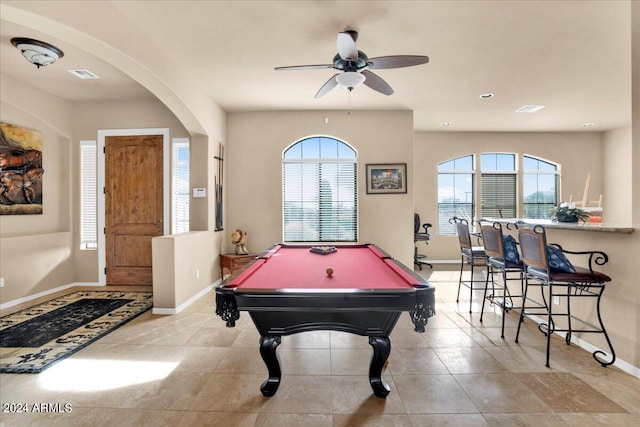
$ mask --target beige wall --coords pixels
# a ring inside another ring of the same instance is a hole
[[[631,224],[632,216],[632,204],[628,202],[632,199],[632,182],[630,178],[632,174],[632,158],[629,154],[632,150],[632,139],[631,126],[615,129],[604,133],[603,160],[604,176],[603,201],[606,211],[604,218],[608,223],[623,224]]]
[[[196,231],[174,235],[154,238],[152,242],[153,246],[153,277],[154,311],[167,310],[165,313],[177,312],[187,302],[197,294],[219,279],[219,270],[216,263],[218,258],[212,256],[211,241],[211,233],[207,231]]]
[[[47,291],[52,288],[74,282],[74,272],[71,241],[71,221],[70,216],[71,196],[69,171],[71,167],[70,139],[72,124],[71,104],[2,75],[0,83],[0,120],[9,123],[40,131],[43,137],[43,215],[12,215],[0,216],[0,277],[5,278],[5,286],[0,291],[0,303]]]
[[[334,111],[296,112],[282,111],[266,113],[231,113],[228,117],[229,148],[226,162],[228,201],[227,213],[226,250],[233,251],[228,239],[230,233],[237,228],[245,230],[249,236],[249,249],[253,252],[259,252],[274,244],[282,241],[282,152],[293,143],[311,135],[326,135],[338,138],[351,145],[358,152],[358,167],[359,241],[375,243],[406,264],[412,265],[413,242],[412,237],[412,224],[414,191],[413,174],[413,129],[412,113],[408,111],[360,111],[356,112]],[[408,194],[366,195],[365,167],[366,163],[407,163]],[[328,124],[323,120],[328,117]]]

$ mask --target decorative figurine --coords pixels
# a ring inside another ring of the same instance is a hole
[[[237,230],[231,234],[231,241],[235,246],[235,251],[236,255],[245,255],[249,254],[246,244],[247,244],[247,233],[239,229],[235,229]]]

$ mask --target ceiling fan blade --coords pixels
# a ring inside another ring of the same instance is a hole
[[[389,84],[380,77],[369,70],[365,70],[360,73],[365,75],[366,79],[364,82],[364,84],[374,90],[386,95],[390,95],[394,93],[394,91]]]
[[[322,64],[318,65],[307,65],[293,66],[289,66],[275,67],[275,70],[307,70],[324,69],[333,68],[334,64]]]
[[[338,82],[336,78],[340,73],[338,73],[331,77],[319,90],[315,96],[316,99],[322,97],[337,86],[338,86]]]
[[[429,62],[428,56],[408,55],[397,55],[395,56],[386,56],[374,58],[369,58],[367,62],[370,69],[383,69],[400,68],[424,64]]]
[[[357,33],[353,31],[348,31],[346,32],[339,32],[337,39],[337,47],[339,55],[343,60],[350,60],[354,62],[358,60],[358,51],[355,43],[354,34],[355,33],[357,39]]]

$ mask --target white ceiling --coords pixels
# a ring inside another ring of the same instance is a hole
[[[204,1],[2,1],[0,36],[1,73],[72,101],[128,100],[153,96],[138,82],[140,75],[129,76],[117,68],[117,54],[132,57],[150,74],[157,74],[157,67],[171,67],[185,84],[194,85],[228,112],[278,110],[372,109],[413,110],[416,131],[602,131],[631,124],[631,17],[629,1]],[[321,99],[313,99],[316,91],[336,70],[274,71],[277,66],[331,63],[336,51],[336,34],[348,28],[359,30],[358,48],[371,57],[401,54],[429,55],[430,63],[408,68],[375,71],[396,90],[392,96],[385,96],[363,86],[350,93],[344,89],[334,90]],[[11,37],[32,37],[54,44],[66,53],[56,64],[37,70],[10,44]],[[78,34],[89,36],[94,45],[109,47],[109,60],[103,60],[85,51],[87,43],[73,43]],[[79,80],[65,70],[85,67],[100,76],[101,80]],[[527,103],[547,106],[535,115],[513,112]],[[482,101],[478,95],[491,91],[496,96]],[[441,122],[453,123],[444,129]],[[593,127],[581,126],[590,121]]]

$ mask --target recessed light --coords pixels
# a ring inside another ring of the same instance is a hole
[[[446,127],[450,126],[453,124],[449,122],[443,122],[442,121],[441,126]]]
[[[479,96],[480,99],[488,99],[494,97],[494,94],[492,93],[484,93]]]
[[[77,77],[81,79],[99,79],[99,76],[98,76],[92,72],[86,69],[79,69],[75,70],[67,70],[68,72]]]
[[[583,123],[582,126],[585,127],[590,127],[594,126],[594,123],[592,122],[586,122],[588,123]]]
[[[515,110],[515,112],[522,113],[534,113],[544,108],[545,108],[545,106],[537,105],[525,105]]]

